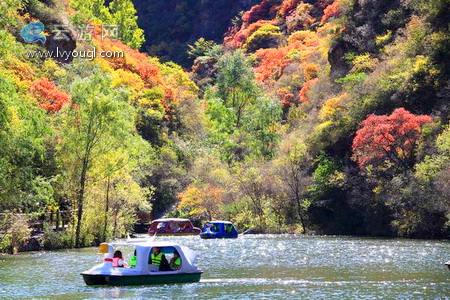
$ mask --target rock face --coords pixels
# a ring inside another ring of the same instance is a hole
[[[146,41],[142,49],[152,55],[160,57],[163,61],[167,61],[171,60],[188,67],[192,63],[187,56],[186,52],[188,43],[189,45],[201,37],[218,42],[222,41],[223,36],[231,25],[234,17],[238,15],[240,11],[248,10],[251,6],[258,4],[262,0],[133,0],[138,12],[138,21],[139,25],[145,32]]]
[[[76,42],[75,35],[72,29],[70,27],[65,34],[63,38],[58,38],[56,34],[52,34],[48,36],[45,45],[46,49],[55,53],[58,51],[60,52],[68,52],[73,51],[76,47]],[[55,60],[61,63],[72,63],[73,57],[68,55],[66,56],[54,56]]]

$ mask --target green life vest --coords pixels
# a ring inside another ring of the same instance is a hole
[[[172,257],[170,264],[170,268],[173,270],[178,270],[180,265],[181,265],[181,260],[179,256],[178,258],[174,260]]]
[[[179,256],[174,262],[174,265],[179,266],[181,265],[181,260]]]
[[[135,255],[133,255],[132,257],[131,255],[130,262],[130,266],[132,267],[136,267],[137,261],[137,259]]]
[[[160,267],[162,259],[163,254],[161,253],[160,253],[157,255],[156,256],[153,252],[151,255],[152,266],[153,265],[157,265],[155,266]]]

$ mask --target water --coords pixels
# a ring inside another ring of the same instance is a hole
[[[202,240],[198,237],[162,237],[157,239],[174,241],[198,251],[197,265],[203,269],[204,273],[199,283],[135,287],[87,287],[79,273],[100,262],[102,257],[96,253],[97,248],[27,253],[14,256],[0,256],[0,299],[212,299],[377,299],[450,299],[450,272],[442,263],[450,259],[450,243],[446,241],[433,241],[398,239],[381,239],[288,235],[251,235],[232,240]],[[132,249],[121,248],[128,257]]]

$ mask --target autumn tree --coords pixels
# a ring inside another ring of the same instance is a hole
[[[357,132],[352,144],[353,154],[353,160],[356,161],[361,168],[369,171],[373,168],[386,171],[392,169],[400,172],[411,168],[414,162],[414,149],[419,138],[422,125],[433,122],[431,117],[426,115],[415,115],[411,113],[403,108],[399,108],[393,111],[391,115],[371,115],[361,123],[361,127]]]
[[[324,14],[322,17],[321,22],[323,23],[327,22],[330,18],[337,17],[339,17],[342,12],[342,4],[339,0],[335,0],[334,2],[327,6],[324,10]]]
[[[223,206],[222,199],[221,190],[218,188],[208,183],[207,184],[189,185],[186,190],[178,195],[180,201],[177,208],[181,211],[187,212],[188,216],[199,218],[205,218],[208,220],[212,220],[220,216],[220,211],[222,204]]]

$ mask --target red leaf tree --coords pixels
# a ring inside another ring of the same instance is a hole
[[[354,153],[352,159],[357,162],[362,169],[366,169],[370,166],[387,170],[392,168],[399,171],[405,170],[411,167],[413,163],[413,151],[417,141],[420,136],[421,126],[432,122],[431,117],[426,115],[415,115],[411,113],[403,108],[398,108],[390,115],[371,115],[361,123],[361,128],[356,133],[352,147]]]
[[[287,57],[289,49],[285,47],[281,48],[258,49],[255,54],[260,61],[259,65],[255,69],[255,76],[258,81],[264,82],[270,79],[278,80],[283,74],[284,68],[293,60]]]
[[[313,85],[319,82],[319,78],[316,78],[309,80],[304,83],[299,93],[299,98],[301,102],[309,102],[308,96],[307,94]]]
[[[69,94],[61,90],[51,81],[44,77],[33,82],[31,86],[31,93],[37,98],[39,102],[39,106],[44,109],[48,112],[56,112],[60,110],[62,106],[70,102],[71,98]]]
[[[324,14],[321,21],[323,23],[327,22],[330,18],[335,17],[339,17],[341,13],[341,9],[342,5],[340,1],[336,0],[338,1],[335,1],[329,5],[324,9]]]

